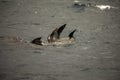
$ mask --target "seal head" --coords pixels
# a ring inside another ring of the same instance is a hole
[[[41,39],[41,37],[37,37],[39,38],[35,38],[35,39],[31,41],[31,43],[39,45],[43,45]]]

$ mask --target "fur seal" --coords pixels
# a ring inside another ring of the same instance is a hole
[[[73,35],[75,33],[76,29],[71,32],[68,36],[69,37],[61,38],[60,39],[60,35],[66,26],[66,24],[63,25],[58,28],[54,29],[50,35],[48,35],[47,39],[48,40],[44,42],[40,39],[43,39],[40,37],[36,38],[31,41],[31,43],[38,45],[44,46],[45,45],[59,45],[72,44],[75,42],[75,39]]]

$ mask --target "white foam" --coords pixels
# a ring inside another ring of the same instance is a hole
[[[113,6],[107,5],[96,5],[95,7],[99,8],[100,10],[104,10],[108,9],[109,10],[113,8],[117,9],[118,8]]]

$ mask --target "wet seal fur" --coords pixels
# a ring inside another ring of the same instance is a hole
[[[62,45],[71,44],[75,43],[75,39],[73,35],[75,33],[76,29],[71,32],[68,36],[69,37],[64,38],[60,38],[60,35],[66,26],[66,24],[65,24],[60,27],[53,30],[51,34],[47,37],[47,41],[45,42],[44,43],[41,39],[43,38],[40,37],[36,38],[31,41],[31,43],[38,45],[44,46],[45,45]]]

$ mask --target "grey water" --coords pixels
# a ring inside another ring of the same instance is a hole
[[[0,80],[120,80],[120,51],[120,11],[119,7],[120,1],[118,0],[79,0],[80,2],[87,3],[106,5],[106,4],[118,7],[118,9],[102,10],[95,8],[83,6],[78,6],[74,5],[74,0],[0,0]],[[37,37],[42,37],[43,42],[47,37],[55,28],[59,27],[64,24],[68,24],[61,35],[61,37],[69,36],[68,35],[72,30],[77,29],[76,33],[74,35],[76,39],[76,43],[71,45],[59,46],[44,46],[34,45],[29,42]]]

